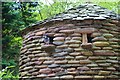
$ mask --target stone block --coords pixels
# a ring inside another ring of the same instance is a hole
[[[98,33],[95,32],[91,34],[91,37],[96,37],[101,36],[101,33],[98,32]]]
[[[115,27],[117,25],[110,23],[105,23],[102,25],[106,26]]]
[[[36,76],[40,73],[38,72],[33,72],[31,74],[34,76]]]
[[[109,46],[109,43],[107,42],[103,42],[97,41],[99,42],[94,42],[93,45],[95,45],[97,47],[104,47]]]
[[[54,34],[54,37],[63,37],[67,36],[63,33],[58,33]]]
[[[41,46],[41,50],[42,50],[48,53],[52,53],[55,52],[55,45],[49,44],[47,45],[43,45]]]
[[[96,64],[89,64],[85,66],[89,67],[98,67],[98,65]]]
[[[62,53],[57,53],[52,56],[56,57],[63,57],[69,54],[68,52],[60,52]]]
[[[77,32],[82,33],[89,33],[87,34],[92,33],[95,31],[95,28],[85,28],[81,29],[75,31]]]
[[[55,64],[65,64],[69,61],[65,60],[60,60],[62,61],[58,60],[60,61],[54,61]]]
[[[63,49],[59,49],[55,48],[55,53],[59,53],[63,52]]]
[[[54,61],[45,61],[42,63],[46,65],[54,63]]]
[[[75,50],[72,48],[67,48],[62,51],[64,51],[70,53],[71,53]]]
[[[40,68],[39,73],[44,74],[48,74],[52,73],[52,70],[49,68],[43,68],[45,69],[41,69]]]
[[[96,76],[98,75],[94,76],[93,78],[98,79],[102,79],[106,77],[104,76]]]
[[[63,56],[59,57],[55,57],[54,60],[64,60],[66,58]]]
[[[77,75],[79,73],[76,71],[68,71],[67,74],[73,75]]]
[[[35,50],[37,51],[32,51],[32,54],[37,54],[42,52],[40,51]]]
[[[48,60],[52,60],[52,58],[50,57],[40,57],[37,59],[41,61]]]
[[[37,51],[41,52],[39,51],[43,52],[41,50],[41,46],[37,46],[29,48],[28,49],[28,50],[31,54],[32,52],[33,51]],[[37,44],[36,43],[36,45],[37,45]]]
[[[112,48],[120,49],[120,45],[111,45]]]
[[[97,75],[108,75],[112,72],[110,71],[99,71],[99,74]]]
[[[81,37],[81,34],[77,33],[75,33],[70,36],[72,37]]]
[[[85,79],[94,78],[92,76],[88,76],[84,75],[85,76],[75,76],[75,79]]]
[[[23,69],[26,71],[28,71],[29,70],[34,68],[31,66],[27,67],[27,66]]]
[[[92,62],[89,60],[80,60],[80,64],[90,64]]]
[[[102,35],[104,36],[104,37],[108,39],[108,38],[112,38],[114,36],[112,34],[106,33]]]
[[[63,75],[65,76],[61,76],[60,79],[73,79],[73,75]]]
[[[52,43],[58,46],[64,44],[64,41],[55,41]]]
[[[82,51],[82,53],[81,51],[82,55],[88,56],[92,56],[94,54],[90,51]]]
[[[45,65],[39,65],[41,66],[35,65],[34,68],[37,69],[47,68],[49,66]]]
[[[106,51],[107,52],[99,51],[94,51],[94,53],[93,54],[97,56],[114,56],[115,55],[114,52],[110,52]]]
[[[112,60],[117,60],[119,58],[117,56],[111,57],[113,56],[109,57],[108,58]]]
[[[113,67],[107,67],[106,70],[110,71],[114,71],[117,70]]]
[[[36,56],[32,54],[31,54],[27,56],[30,58],[34,58]]]
[[[109,33],[109,31],[105,29],[100,29],[100,32],[103,33]]]
[[[70,60],[74,59],[74,57],[72,56],[66,56],[65,59]]]
[[[101,67],[91,67],[91,70],[100,71],[98,70],[103,70],[103,68]]]
[[[78,60],[84,60],[88,58],[85,56],[76,56],[75,59]]]
[[[36,45],[32,43],[33,44],[26,45],[26,48],[31,48],[36,46]]]
[[[50,75],[49,77],[42,79],[45,80],[59,80],[59,77],[57,76],[54,77],[54,76],[51,77]]]
[[[47,57],[49,55],[46,53],[39,53],[34,55],[36,56],[34,57]]]
[[[82,40],[82,38],[80,37],[72,37],[72,40]]]
[[[94,62],[99,63],[106,63],[108,61],[104,60],[97,60]]]
[[[28,74],[28,72],[24,71],[26,72],[21,72],[20,75],[23,76],[24,76]]]
[[[114,38],[109,39],[110,42],[119,42],[120,40],[120,39]]]
[[[91,56],[90,55],[89,60],[99,60],[101,58],[97,56]]]
[[[112,47],[104,47],[101,49],[106,50],[112,50]]]
[[[56,37],[52,40],[57,41],[64,41],[66,39],[63,37]]]
[[[66,40],[71,40],[71,37],[66,37],[65,40],[68,41]]]
[[[79,44],[70,44],[69,47],[72,48],[77,48],[81,45]]]
[[[106,60],[106,62],[113,63],[114,64],[118,64],[119,63],[118,60]]]
[[[56,47],[59,49],[63,49],[68,47],[68,45],[66,44],[62,45]]]
[[[67,71],[75,71],[77,69],[73,68],[68,68]]]
[[[80,44],[82,42],[79,40],[72,40],[68,41],[65,41],[66,44]]]
[[[45,31],[39,31],[41,32],[36,32],[35,35],[37,36],[41,36],[47,32]]]
[[[86,71],[90,70],[90,68],[85,66],[83,67],[77,67],[77,70],[82,71]]]
[[[82,21],[86,24],[89,25],[93,24],[93,21],[91,17],[85,17],[83,18],[87,20]]]
[[[79,64],[71,64],[70,63],[71,67],[75,67],[76,68],[83,65]]]
[[[60,30],[59,32],[61,33],[70,34],[74,33],[74,30]]]
[[[58,73],[57,71],[56,76],[62,76],[67,75],[67,72],[61,71],[59,72]]]
[[[111,63],[99,63],[98,65],[102,67],[107,67],[111,66]]]
[[[79,52],[74,52],[69,54],[71,56],[78,56],[82,54]]]
[[[97,75],[99,73],[96,71],[81,71],[80,74],[85,75]]]
[[[103,37],[96,37],[91,40],[93,41],[107,41],[107,39]]]
[[[118,80],[119,78],[119,76],[115,75],[110,75],[105,77],[112,80],[115,79],[113,80]]]
[[[29,62],[30,62],[30,58],[25,59],[23,61],[24,63]]]
[[[101,47],[99,47],[93,46],[92,49],[95,50],[101,50]]]
[[[57,67],[52,67],[52,72],[55,73],[60,72],[62,69],[63,68]]]
[[[46,33],[47,36],[53,37],[55,34],[56,33],[51,33],[53,32],[49,33]]]
[[[32,58],[31,61],[33,62],[38,61],[38,58]]]
[[[83,44],[82,42],[81,46],[84,50],[85,49],[91,50],[92,48],[92,43],[85,43]]]
[[[28,71],[30,73],[38,71],[39,70],[34,68]]]
[[[44,78],[48,76],[45,74],[40,74],[36,76],[39,78]]]
[[[31,41],[33,42],[31,43],[38,43],[40,41],[36,39]]]
[[[62,67],[60,68],[71,68],[73,66],[70,64],[64,64],[60,66]]]
[[[23,53],[27,52],[27,49],[22,49],[20,53],[21,54],[25,54]]]
[[[84,49],[83,50],[80,46],[79,48],[74,48],[75,53],[76,52],[80,52],[85,50]]]
[[[57,64],[52,64],[47,66],[50,68],[55,68],[60,66]]]
[[[117,20],[111,20],[110,22],[114,24],[119,24],[119,21]]]
[[[67,64],[79,64],[80,61],[72,60],[67,62],[69,63]]]

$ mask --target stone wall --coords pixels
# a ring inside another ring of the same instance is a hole
[[[50,25],[46,27],[35,30],[34,30],[23,36],[23,45],[21,49],[20,58],[20,64],[19,62],[20,68],[20,74],[21,78],[37,78],[45,80],[58,80],[69,79],[73,80],[88,79],[96,79],[109,78],[113,79],[113,78],[117,79],[118,78],[120,73],[119,70],[119,66],[118,62],[120,51],[120,42],[119,37],[120,33],[119,32],[120,30],[118,21],[114,20],[108,20],[104,21],[96,20],[95,21],[91,20],[87,20],[80,22],[82,21],[65,22],[61,24],[57,23],[59,24]],[[83,34],[84,32],[88,34],[88,32],[91,38],[92,38],[92,42],[90,43],[85,43],[86,45],[83,44]],[[45,35],[52,39],[51,44],[48,39],[45,39]]]

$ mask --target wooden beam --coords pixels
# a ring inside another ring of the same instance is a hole
[[[88,34],[84,33],[82,35],[82,40],[83,44],[86,44],[88,42],[87,35]]]

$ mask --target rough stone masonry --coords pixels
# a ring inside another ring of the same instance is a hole
[[[106,9],[106,8],[101,7],[94,4],[83,4],[75,8],[72,8],[62,13],[58,14],[51,18],[38,23],[34,24],[22,31],[23,37],[23,43],[20,54],[20,61],[19,66],[20,76],[22,80],[74,80],[86,80],[91,79],[89,80],[105,79],[118,80],[120,77],[120,64],[119,60],[120,56],[120,25],[119,21],[120,17],[115,13]]]

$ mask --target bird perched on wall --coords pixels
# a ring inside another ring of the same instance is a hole
[[[43,39],[44,43],[49,44],[50,44],[50,39],[47,35],[43,35]]]

